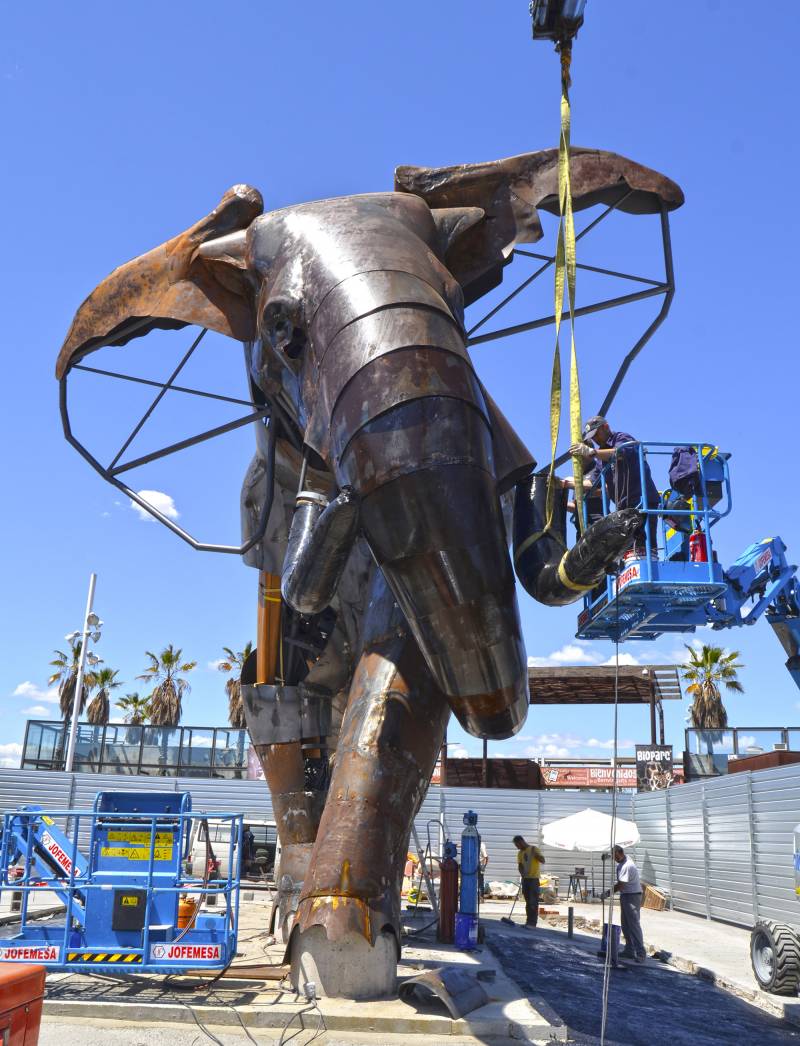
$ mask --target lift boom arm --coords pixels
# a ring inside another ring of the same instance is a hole
[[[725,573],[728,588],[726,594],[709,604],[709,623],[714,630],[753,624],[765,614],[788,656],[786,667],[800,688],[800,586],[797,575],[797,566],[789,563],[786,557],[786,547],[780,537],[772,537],[753,544],[747,548]]]

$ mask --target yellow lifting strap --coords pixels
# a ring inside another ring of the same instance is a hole
[[[581,403],[574,326],[576,275],[576,253],[569,157],[571,116],[569,94],[570,78],[571,46],[570,42],[562,42],[559,47],[561,63],[561,122],[558,171],[559,183],[559,209],[560,213],[555,264],[555,346],[551,382],[550,405],[551,461],[548,477],[546,527],[534,539],[549,531],[552,524],[556,452],[560,426],[562,399],[560,337],[561,318],[564,307],[564,291],[566,282],[570,328],[570,379],[569,396],[571,445],[581,441]],[[575,494],[579,531],[583,533],[583,463],[581,457],[573,456],[573,473],[575,481]]]

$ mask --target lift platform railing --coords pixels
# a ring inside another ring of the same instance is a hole
[[[13,937],[0,942],[0,961],[39,962],[49,968],[174,973],[195,969],[220,969],[228,965],[236,953],[239,912],[239,857],[242,853],[243,814],[213,812],[213,821],[231,826],[227,842],[227,874],[213,879],[215,860],[209,860],[205,878],[191,875],[190,849],[194,835],[193,825],[207,821],[209,814],[182,809],[178,812],[129,812],[98,809],[99,793],[93,811],[27,808],[3,815],[0,854],[0,899],[6,890],[21,894],[19,932]],[[31,910],[33,898],[54,892],[65,905],[64,923],[33,924]],[[115,928],[114,919],[127,901],[143,907],[138,930]],[[187,927],[178,928],[178,903],[182,894],[198,902]],[[200,913],[200,903],[220,904],[221,911]],[[87,857],[83,856],[78,841],[88,837]]]
[[[643,519],[642,537],[628,554],[619,572],[585,597],[583,611],[578,620],[578,635],[587,638],[626,638],[649,639],[661,632],[672,630],[670,618],[662,612],[666,600],[674,596],[682,606],[699,606],[724,590],[711,538],[712,528],[732,511],[732,498],[727,457],[708,441],[631,441],[616,447],[614,458],[603,466],[584,502],[584,519],[588,526],[591,518],[592,493],[599,494],[602,516],[614,510],[609,483],[612,476],[618,493],[622,460],[628,475],[637,473],[641,493],[638,502],[624,507],[638,509]],[[665,481],[670,459],[677,448],[693,449],[697,453],[698,471],[698,489],[679,506],[667,500],[668,486],[659,484],[661,459],[665,459],[663,472]],[[689,535],[692,530],[703,534],[706,555],[700,561],[690,562]],[[655,504],[646,503],[648,465],[659,495]],[[689,524],[686,532],[672,525],[683,520]],[[625,600],[620,600],[620,592],[629,587]]]
[[[666,539],[671,519],[686,518],[693,524],[698,524],[706,536],[710,561],[711,557],[711,528],[732,511],[732,500],[727,456],[719,454],[715,446],[707,442],[684,442],[676,443],[631,441],[618,446],[613,460],[604,465],[593,485],[592,490],[599,488],[602,500],[602,515],[608,515],[612,510],[608,487],[608,479],[622,455],[635,453],[642,495],[637,504],[625,507],[636,507],[645,518],[655,517],[660,523],[662,538],[659,548],[666,551],[668,544]],[[689,499],[690,508],[682,509],[667,505],[663,499],[669,488],[661,491],[661,498],[655,507],[645,503],[646,476],[649,459],[660,457],[672,457],[676,448],[692,448],[697,452],[700,481],[700,493]],[[655,559],[658,550],[652,547],[649,528],[645,527],[647,560]],[[713,496],[711,483],[717,484],[724,496],[720,498]],[[584,504],[584,520],[588,525],[587,508]],[[710,462],[714,462],[713,473]],[[718,507],[721,500],[722,508]]]

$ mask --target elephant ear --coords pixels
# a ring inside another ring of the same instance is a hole
[[[156,248],[116,269],[97,286],[79,308],[57,359],[56,376],[60,380],[73,364],[90,352],[106,345],[121,345],[156,328],[175,329],[192,324],[206,327],[241,341],[252,340],[255,332],[254,290],[244,267],[244,231],[263,210],[262,195],[252,187],[237,184],[227,191],[216,208],[193,226]],[[219,240],[224,247],[201,257],[200,247],[211,240]]]
[[[503,269],[517,243],[534,243],[543,236],[538,210],[558,214],[558,149],[548,149],[496,161],[437,168],[402,166],[395,171],[395,190],[421,196],[435,213],[438,208],[482,208],[485,218],[464,231],[448,250],[447,265],[461,285],[468,305],[500,283]],[[660,173],[611,152],[577,147],[570,149],[573,210],[617,202],[629,192],[619,209],[632,214],[658,213],[663,205],[669,211],[681,206],[685,198],[678,185]]]

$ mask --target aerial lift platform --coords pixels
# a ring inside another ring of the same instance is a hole
[[[716,630],[752,625],[765,615],[789,657],[785,665],[800,688],[800,590],[796,565],[788,563],[784,541],[776,535],[752,543],[727,570],[720,563],[714,545],[714,529],[732,510],[729,457],[707,442],[683,443],[646,442],[627,444],[619,449],[637,453],[642,491],[645,487],[645,463],[655,464],[659,457],[672,456],[677,446],[696,453],[697,471],[692,493],[684,496],[675,491],[664,491],[657,506],[638,505],[646,523],[655,516],[659,543],[654,548],[649,527],[644,527],[644,541],[637,552],[629,552],[615,574],[607,576],[604,584],[586,594],[576,633],[578,638],[618,641],[653,640],[666,633],[693,633],[698,626],[707,625]],[[610,512],[607,484],[610,465],[601,470],[596,493],[604,516]]]
[[[207,814],[192,812],[190,792],[98,792],[91,811],[47,810],[32,805],[4,815],[0,856],[0,894],[5,888],[21,893],[20,930],[14,937],[0,942],[0,962],[36,963],[58,971],[180,973],[189,970],[223,970],[236,954],[240,878],[238,871],[242,849],[242,815],[213,813],[214,822],[228,825],[226,876],[217,877],[221,862],[210,848],[204,878],[186,871],[193,820],[206,821]],[[28,916],[32,896],[51,890],[65,905],[64,919],[35,924]],[[185,926],[179,927],[179,902],[182,895],[197,901]],[[221,902],[213,912],[200,909],[201,901]]]

